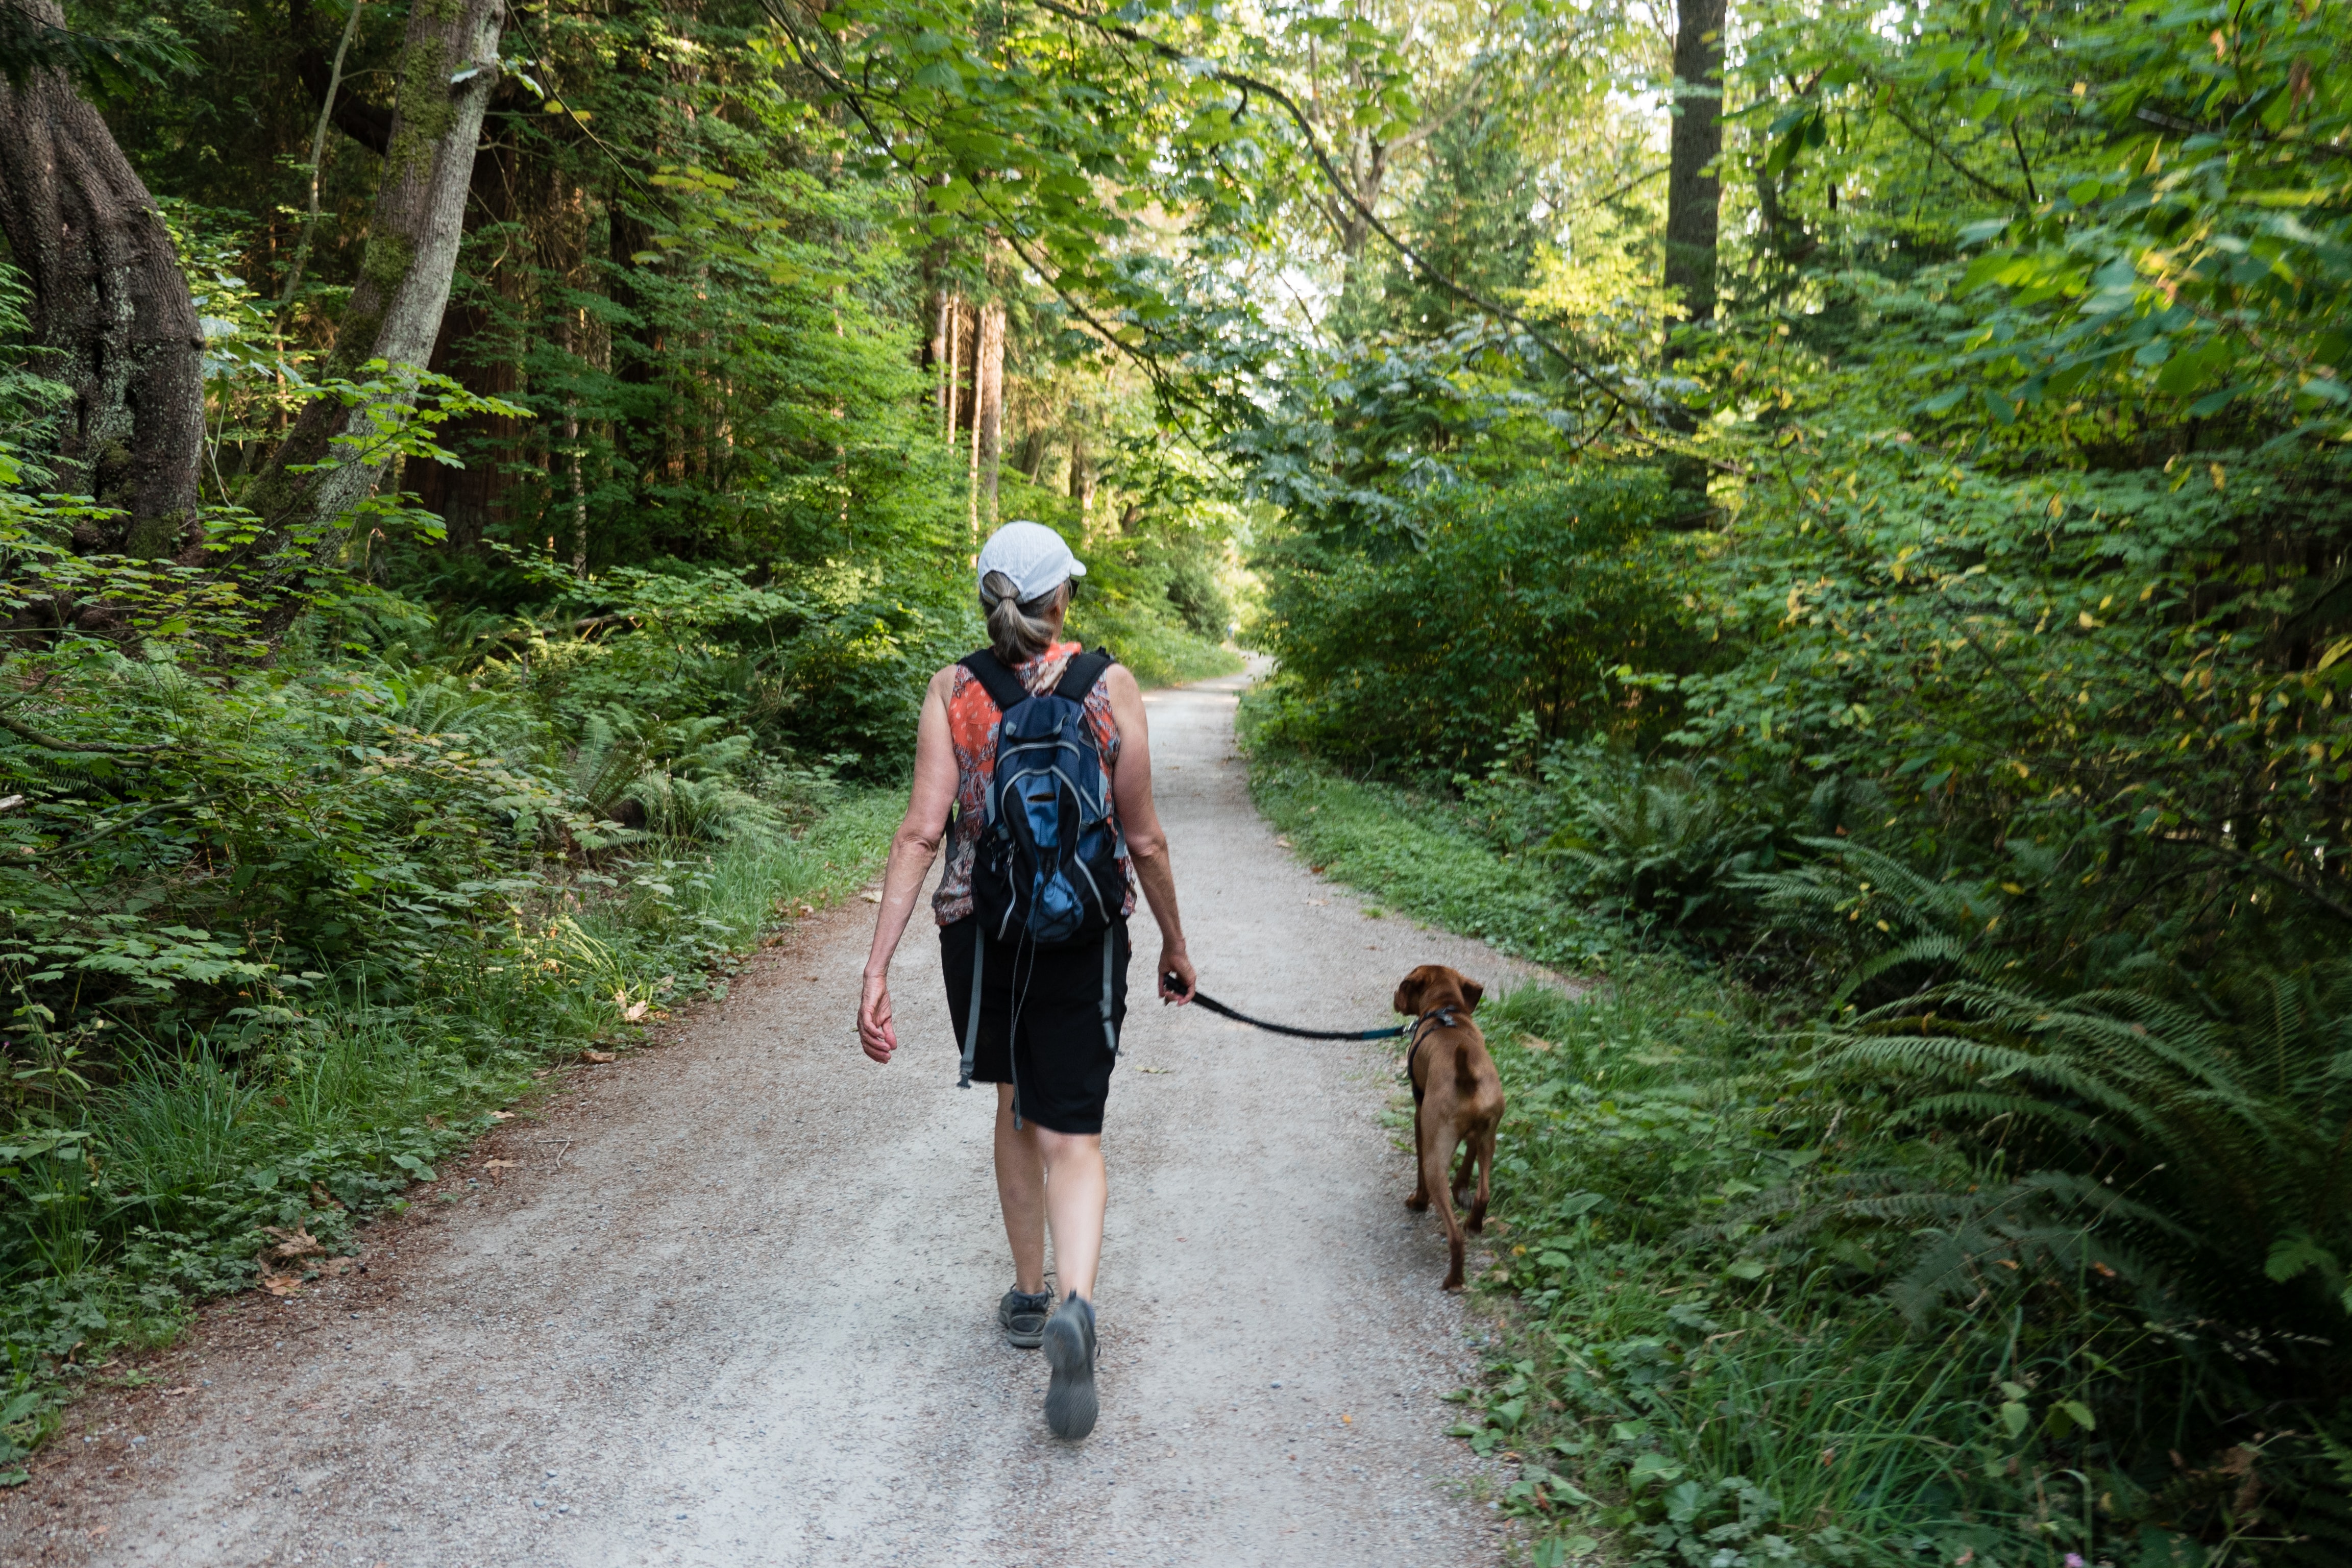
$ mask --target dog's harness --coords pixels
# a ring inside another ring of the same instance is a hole
[[[1412,1079],[1412,1072],[1421,1045],[1429,1032],[1428,1026],[1434,1020],[1439,1027],[1452,1028],[1459,1023],[1454,1005],[1447,1005],[1420,1016],[1412,1026],[1412,1039],[1405,1060],[1404,1068],[1416,1107],[1423,1102],[1425,1091],[1422,1083]]]

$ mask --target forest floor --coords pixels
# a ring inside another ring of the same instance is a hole
[[[1485,1327],[1438,1288],[1445,1263],[1439,1223],[1404,1209],[1412,1172],[1381,1116],[1396,1101],[1395,1057],[1382,1046],[1292,1042],[1148,999],[1156,934],[1138,910],[1135,994],[1106,1128],[1113,1192],[1100,1283],[1102,1424],[1075,1446],[1047,1436],[1041,1356],[1003,1345],[993,1309],[1010,1277],[990,1170],[991,1095],[959,1092],[935,941],[919,920],[892,973],[904,1052],[882,1068],[855,1049],[853,1019],[873,906],[856,901],[802,925],[749,966],[725,999],[682,1011],[649,1046],[576,1074],[569,1090],[509,1122],[364,1235],[361,1268],[281,1300],[253,1292],[219,1305],[121,1386],[83,1399],[0,1508],[0,1559],[12,1563],[661,1564],[1495,1563],[1507,1537],[1480,1496],[1497,1477],[1443,1434],[1456,1414],[1441,1397],[1475,1379]],[[1394,984],[1415,963],[1450,962],[1489,985],[1546,976],[1469,942],[1379,913],[1293,860],[1250,805],[1231,730],[1242,677],[1149,694],[1158,792],[1204,990],[1257,1013],[1317,1026],[1382,1024]]]

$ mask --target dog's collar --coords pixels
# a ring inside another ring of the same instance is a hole
[[[1415,1020],[1414,1032],[1416,1040],[1433,1020],[1446,1027],[1456,1027],[1461,1021],[1455,1016],[1456,1005],[1449,1004],[1420,1015]]]

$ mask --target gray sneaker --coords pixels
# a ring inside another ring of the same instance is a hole
[[[1051,1292],[1024,1293],[1016,1288],[1006,1292],[1000,1302],[998,1319],[1009,1344],[1016,1348],[1036,1348],[1044,1338],[1047,1319],[1053,1308]]]
[[[1089,1302],[1074,1294],[1065,1300],[1045,1325],[1044,1342],[1051,1374],[1045,1409],[1048,1426],[1056,1437],[1073,1440],[1087,1436],[1096,1425],[1099,1408],[1094,1381],[1096,1349],[1095,1316]]]

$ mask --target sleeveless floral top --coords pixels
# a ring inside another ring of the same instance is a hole
[[[978,841],[986,818],[985,793],[993,770],[999,710],[983,687],[960,664],[952,668],[948,702],[950,738],[958,769],[957,797],[950,826],[946,866],[933,900],[936,921],[942,927],[970,916],[975,908],[971,889]],[[1105,780],[1112,778],[1121,744],[1104,679],[1098,679],[1084,701],[1084,710],[1099,749]],[[1073,641],[1054,644],[1036,658],[1012,668],[1032,694],[1049,690],[1061,677],[1070,658],[1081,651],[1081,643]],[[1118,834],[1117,861],[1126,889],[1121,913],[1131,913],[1135,901],[1134,886],[1123,834]],[[1111,826],[1118,833],[1115,814]]]

